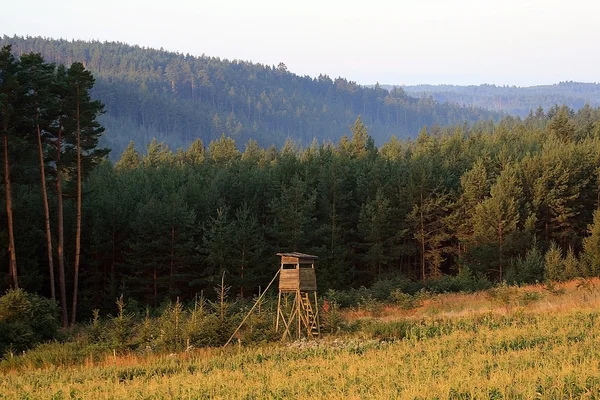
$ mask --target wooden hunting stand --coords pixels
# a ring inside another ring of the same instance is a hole
[[[281,258],[281,264],[279,272],[279,289],[277,309],[276,332],[283,328],[282,340],[292,336],[292,332],[296,329],[296,334],[299,339],[304,331],[308,338],[320,336],[319,311],[317,296],[317,288],[314,264],[317,256],[293,252],[295,253],[277,253]]]
[[[295,253],[277,253],[282,258],[280,267],[275,275],[223,347],[227,346],[232,340],[256,307],[261,301],[279,275],[279,288],[276,323],[276,332],[280,332],[280,326],[283,330],[282,341],[291,336],[294,332],[300,338],[304,331],[308,338],[320,337],[319,312],[316,279],[314,264],[317,256],[293,252]]]

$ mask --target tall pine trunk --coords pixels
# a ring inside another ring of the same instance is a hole
[[[420,201],[420,224],[421,258],[421,274],[422,280],[425,280],[426,274],[425,250],[424,220],[423,209],[423,188],[421,188]]]
[[[5,132],[3,145],[4,149],[4,177],[5,183],[6,207],[8,224],[9,244],[9,260],[10,272],[12,280],[12,284],[15,289],[19,288],[18,281],[17,267],[15,250],[15,246],[13,224],[12,197],[12,190],[10,176],[10,166],[8,152],[8,136]],[[7,130],[5,125],[5,131]]]
[[[175,233],[175,228],[173,225],[171,228],[170,253],[170,263],[169,284],[168,292],[170,296],[173,290],[174,270],[175,266],[174,265],[174,255]]]
[[[57,225],[57,249],[58,257],[60,298],[62,322],[63,327],[68,327],[68,316],[66,292],[65,274],[64,255],[64,221],[62,187],[62,181],[60,169],[60,159],[62,147],[62,129],[59,128],[56,145],[57,149],[56,163],[57,163],[56,167],[57,209],[58,218]]]
[[[51,296],[52,300],[56,300],[54,270],[53,255],[49,207],[46,184],[45,171],[45,165],[44,161],[40,126],[38,122],[37,126],[38,154],[40,163],[42,195],[44,204],[45,222],[45,226],[47,245],[48,262],[50,283]]]
[[[71,321],[71,325],[74,325],[76,321],[77,302],[78,292],[78,287],[81,247],[80,249],[81,235],[82,203],[82,188],[81,153],[80,122],[80,102],[79,98],[80,94],[79,88],[77,88],[76,117],[76,130],[77,174],[77,193],[76,226],[74,273],[73,295]]]

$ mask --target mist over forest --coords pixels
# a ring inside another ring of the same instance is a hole
[[[321,75],[317,77],[299,76],[288,70],[284,63],[274,66],[202,55],[198,57],[114,42],[54,40],[36,37],[14,37],[2,36],[0,46],[12,43],[14,54],[39,53],[48,61],[68,65],[77,60],[95,75],[96,83],[90,94],[104,103],[106,113],[99,118],[106,130],[100,143],[112,149],[111,157],[114,161],[132,139],[140,151],[155,137],[174,149],[189,146],[197,137],[207,144],[224,134],[235,139],[240,148],[250,139],[256,139],[260,145],[281,147],[288,138],[305,147],[314,140],[335,142],[345,135],[357,116],[361,116],[376,144],[381,145],[393,135],[399,138],[414,138],[423,126],[463,124],[484,120],[498,120],[500,114],[482,109],[439,103],[429,98],[421,99],[407,95],[401,88],[389,91],[380,86],[364,87],[344,78]]]
[[[539,107],[546,111],[556,105],[564,105],[576,111],[587,105],[594,107],[600,106],[600,84],[568,81],[550,85],[542,85],[526,87],[508,86],[500,86],[487,84],[466,86],[452,85],[416,85],[400,86],[407,94],[420,98],[431,98],[440,103],[448,103],[481,108],[496,112],[500,112],[525,118],[531,113],[535,113]],[[381,86],[391,91],[395,86],[387,85]]]

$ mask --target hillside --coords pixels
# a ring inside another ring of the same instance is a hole
[[[600,83],[562,82],[557,84],[551,85],[524,87],[487,85],[471,86],[439,85],[426,85],[402,86],[403,90],[409,95],[421,98],[431,98],[438,102],[482,108],[497,112],[503,112],[514,115],[526,117],[533,109],[534,113],[540,106],[546,111],[556,105],[565,105],[575,110],[583,108],[585,104],[595,107],[600,106]],[[388,90],[392,90],[394,86],[382,85]]]
[[[458,124],[485,119],[496,119],[498,114],[480,109],[468,108],[411,97],[401,90],[387,91],[381,87],[367,88],[342,78],[332,79],[325,75],[314,78],[294,74],[282,63],[277,67],[236,60],[227,60],[203,55],[199,57],[117,43],[57,40],[34,37],[0,37],[0,46],[11,44],[16,55],[39,51],[47,61],[68,64],[79,60],[95,75],[96,83],[93,94],[106,105],[106,113],[101,121],[107,129],[102,144],[113,149],[112,157],[118,157],[129,141],[134,140],[139,148],[144,147],[154,136],[174,148],[187,146],[196,138],[201,138],[205,145],[223,133],[234,138],[240,148],[251,138],[256,139],[261,146],[282,145],[288,137],[302,144],[308,144],[314,139],[336,141],[349,132],[349,127],[360,114],[376,144],[382,144],[392,135],[399,137],[414,137],[423,126]]]

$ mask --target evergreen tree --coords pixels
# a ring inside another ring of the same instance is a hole
[[[544,257],[545,269],[545,279],[549,281],[565,281],[564,261],[562,256],[562,252],[560,248],[555,242],[551,242],[550,246],[546,253]]]
[[[11,52],[11,46],[4,46],[0,51],[0,120],[2,124],[4,162],[4,182],[6,201],[6,210],[8,223],[9,257],[9,271],[11,278],[13,288],[18,289],[19,287],[14,232],[14,227],[12,201],[13,194],[10,171],[9,138],[14,138],[16,134],[15,127],[18,123],[16,120],[18,116],[16,108],[17,104],[20,99],[20,90],[17,78],[19,66]]]
[[[445,260],[444,254],[448,250],[446,244],[450,237],[447,228],[446,218],[451,205],[448,195],[432,193],[426,197],[420,198],[414,206],[407,219],[413,228],[414,233],[413,237],[418,242],[420,258],[421,280],[429,276],[436,277],[440,277],[442,264]]]
[[[392,261],[395,241],[397,233],[394,228],[393,211],[389,199],[386,198],[382,190],[378,189],[374,199],[364,204],[361,210],[358,230],[362,237],[365,249],[363,257],[365,264],[371,268],[370,273],[370,277],[380,276],[384,270]]]
[[[491,189],[490,196],[476,206],[473,218],[474,224],[474,240],[473,245],[479,247],[479,254],[487,253],[487,260],[484,261],[488,268],[496,272],[499,279],[503,280],[503,273],[511,254],[511,247],[515,242],[515,236],[518,232],[518,225],[520,217],[520,203],[522,199],[522,189],[514,166],[508,165],[502,172]]]
[[[256,283],[257,278],[263,278],[260,265],[265,257],[266,243],[264,240],[264,232],[256,216],[245,201],[235,212],[235,218],[233,221],[231,242],[232,244],[229,257],[231,257],[234,263],[238,265],[238,271],[240,295],[243,296],[245,287],[249,286],[253,287]]]
[[[229,217],[227,208],[220,208],[216,210],[216,217],[211,216],[208,222],[205,226],[201,250],[205,258],[206,264],[210,267],[203,271],[203,276],[210,281],[215,281],[225,273],[231,273],[234,267],[231,253],[233,226]]]
[[[32,125],[30,129],[35,132],[38,151],[38,157],[40,169],[42,196],[44,210],[45,228],[51,299],[56,300],[54,273],[54,265],[49,203],[46,182],[46,161],[45,156],[48,149],[46,141],[50,130],[50,125],[53,121],[55,108],[52,90],[55,66],[44,62],[39,53],[21,56],[21,78],[23,82],[24,90],[28,94],[24,112],[32,117]]]
[[[135,149],[134,142],[130,141],[128,145],[124,151],[119,161],[115,165],[116,169],[136,168],[140,165],[141,161],[140,155]]]
[[[271,234],[275,240],[276,247],[282,251],[305,251],[310,242],[310,237],[314,227],[316,200],[316,191],[308,186],[306,182],[302,180],[299,175],[294,175],[290,182],[285,181],[281,183],[280,195],[272,199],[269,205],[269,209],[271,216]]]
[[[205,160],[205,151],[204,146],[201,139],[195,139],[189,147],[185,153],[185,157],[187,165],[198,165],[202,164]]]
[[[589,236],[583,240],[583,261],[586,266],[586,272],[588,276],[597,276],[600,272],[600,210],[595,210],[592,224],[588,225],[588,230]]]
[[[95,165],[108,153],[108,149],[97,149],[98,141],[104,129],[97,120],[98,116],[103,112],[103,104],[98,101],[92,101],[89,92],[94,84],[94,79],[91,73],[85,69],[81,63],[76,62],[72,64],[67,73],[69,93],[67,100],[70,104],[69,115],[70,119],[65,120],[66,133],[75,137],[71,138],[74,148],[76,163],[76,202],[77,206],[76,217],[76,232],[75,243],[73,299],[72,304],[71,325],[75,324],[76,320],[81,249],[82,209],[82,183],[84,171],[84,162],[91,166]]]
[[[209,152],[211,160],[215,163],[220,165],[230,163],[239,158],[240,154],[236,146],[234,139],[225,136],[225,134],[222,134],[219,140],[211,141],[209,145]]]
[[[567,251],[566,255],[563,261],[564,269],[564,274],[565,280],[569,280],[581,276],[581,272],[579,264],[579,260],[577,258],[573,249],[570,246]]]

